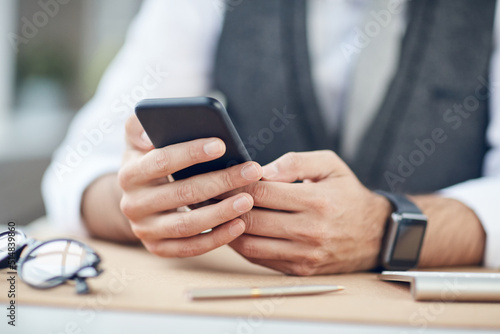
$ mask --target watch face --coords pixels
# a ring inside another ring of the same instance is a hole
[[[405,217],[399,220],[397,226],[397,232],[395,236],[392,252],[389,263],[390,267],[397,269],[408,269],[416,266],[417,265],[420,252],[426,227],[426,220]]]
[[[401,223],[399,227],[396,239],[397,241],[395,245],[393,254],[392,259],[398,261],[414,261],[418,257],[420,246],[425,229],[425,225],[419,224],[415,224],[412,220],[404,219]]]

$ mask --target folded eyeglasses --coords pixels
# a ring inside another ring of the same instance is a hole
[[[77,294],[84,294],[89,292],[89,287],[85,279],[99,276],[102,272],[99,266],[101,260],[98,254],[86,244],[76,240],[63,238],[44,241],[39,241],[29,238],[21,230],[11,230],[0,233],[0,269],[9,268],[16,271],[21,279],[30,286],[41,289],[51,288],[74,280]]]

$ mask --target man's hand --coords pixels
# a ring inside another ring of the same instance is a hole
[[[262,169],[256,162],[250,162],[219,171],[195,176],[184,180],[169,182],[170,175],[189,166],[221,157],[225,151],[225,145],[220,139],[214,138],[201,139],[156,149],[152,146],[135,114],[127,121],[126,130],[127,150],[118,176],[118,180],[123,193],[120,205],[122,211],[129,221],[133,232],[151,253],[167,257],[183,257],[199,255],[230,242],[243,233],[246,226],[243,220],[238,217],[252,209],[253,199],[249,194],[240,192],[217,203],[192,210],[186,210],[187,206],[209,200],[219,195],[255,182],[262,177]],[[208,229],[213,229],[211,233],[199,234]]]
[[[317,151],[304,153],[288,153],[263,168],[265,180],[245,187],[245,191],[253,197],[255,208],[241,217],[246,223],[246,233],[230,243],[231,247],[252,262],[290,274],[307,275],[357,271],[371,269],[377,265],[385,224],[391,210],[389,202],[383,197],[365,188],[342,160],[333,151]],[[295,181],[304,181],[301,183],[291,183]]]

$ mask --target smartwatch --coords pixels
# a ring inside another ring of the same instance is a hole
[[[427,218],[416,205],[403,195],[377,190],[375,192],[387,198],[391,204],[394,210],[388,221],[380,255],[382,266],[388,270],[407,270],[417,266],[427,224]]]

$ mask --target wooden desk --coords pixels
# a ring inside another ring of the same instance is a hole
[[[142,247],[118,245],[106,242],[78,238],[89,244],[102,256],[104,272],[99,278],[89,280],[94,293],[84,296],[75,295],[74,287],[66,285],[50,290],[35,290],[18,281],[16,303],[22,307],[30,305],[60,307],[77,310],[83,320],[100,310],[142,312],[159,314],[227,317],[245,322],[250,326],[266,320],[278,320],[311,321],[317,323],[326,323],[395,326],[412,330],[420,330],[424,328],[500,329],[500,303],[462,303],[416,302],[411,298],[408,284],[379,281],[374,273],[362,273],[308,277],[290,277],[249,263],[229,248],[224,247],[199,257],[184,259],[165,259],[147,253]],[[345,291],[322,295],[311,296],[191,302],[185,298],[185,290],[196,287],[226,287],[288,285],[297,284],[337,284],[346,286]],[[0,273],[0,304],[8,303],[6,273],[3,269]],[[18,322],[31,321],[20,314]],[[0,328],[6,322],[2,314]]]

